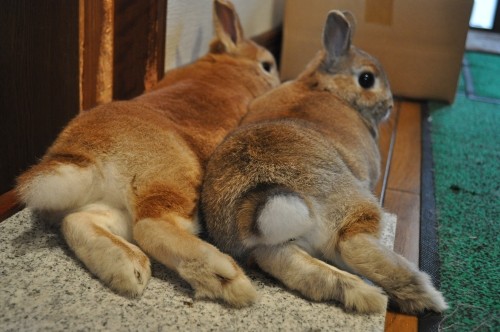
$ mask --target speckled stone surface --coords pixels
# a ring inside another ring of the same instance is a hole
[[[298,295],[285,289],[277,282],[255,271],[248,271],[261,297],[255,305],[242,309],[233,309],[216,302],[193,300],[191,288],[174,273],[157,263],[152,263],[153,276],[142,297],[138,299],[130,299],[117,295],[104,286],[84,268],[68,248],[58,230],[39,219],[29,210],[25,209],[0,224],[0,331],[7,331],[160,331],[383,331],[385,314],[363,315],[344,312],[336,303],[316,303],[305,300]],[[384,243],[392,248],[396,221],[395,216],[387,215],[384,232]]]

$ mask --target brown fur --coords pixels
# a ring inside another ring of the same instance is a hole
[[[352,211],[344,218],[342,227],[338,231],[338,241],[345,241],[357,234],[369,234],[378,237],[380,232],[380,228],[381,210],[374,204],[366,204],[360,201],[356,207],[358,209]]]
[[[150,276],[149,263],[143,265],[144,252],[178,272],[195,288],[197,296],[222,299],[236,306],[249,305],[255,298],[255,293],[248,279],[231,258],[197,237],[197,204],[206,161],[228,132],[236,126],[247,111],[249,102],[278,84],[277,71],[272,54],[244,37],[240,22],[232,4],[226,0],[214,0],[214,24],[217,37],[208,54],[191,64],[167,73],[164,79],[153,90],[130,101],[118,101],[97,107],[76,117],[64,129],[39,163],[18,178],[17,193],[30,208],[63,214],[63,235],[77,255],[89,269],[118,292],[134,296],[141,294]],[[127,241],[135,241],[140,248]]]
[[[241,124],[215,151],[208,164],[202,194],[202,205],[208,232],[217,245],[236,256],[251,256],[260,267],[306,297],[315,300],[338,300],[348,309],[363,312],[385,311],[385,302],[380,289],[366,284],[361,279],[327,264],[319,259],[337,264],[366,277],[378,284],[407,311],[412,312],[428,309],[439,311],[446,307],[441,294],[434,289],[423,274],[415,269],[401,257],[385,249],[378,240],[383,211],[372,192],[380,173],[380,157],[377,144],[378,124],[387,117],[392,107],[392,96],[384,71],[376,59],[351,45],[352,16],[333,10],[328,16],[324,32],[324,48],[296,80],[285,84],[256,99]],[[363,72],[373,76],[373,84],[362,85]]]

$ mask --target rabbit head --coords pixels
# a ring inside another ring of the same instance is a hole
[[[313,88],[330,91],[359,112],[367,121],[376,126],[388,117],[393,106],[393,100],[386,74],[378,60],[356,47],[352,45],[352,39],[355,29],[355,20],[351,13],[334,10],[328,14],[323,33],[323,48],[311,62],[306,70],[299,78],[309,83]]]
[[[215,38],[210,45],[210,53],[215,56],[220,55],[227,55],[240,63],[245,61],[248,66],[254,66],[255,72],[259,76],[264,76],[274,88],[280,83],[275,59],[269,51],[250,40],[244,37],[243,30],[237,13],[232,2],[225,0],[215,0],[213,9],[214,13],[214,18]]]

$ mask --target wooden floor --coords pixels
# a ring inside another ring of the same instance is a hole
[[[382,154],[382,172],[383,176],[376,190],[387,211],[397,214],[398,220],[396,231],[395,250],[414,263],[418,265],[419,247],[420,180],[421,146],[421,104],[405,101],[397,101],[394,111],[388,122],[381,125],[380,146]],[[412,332],[418,330],[418,322],[416,317],[388,312],[385,325],[385,332]],[[0,196],[0,222],[20,209],[12,192]]]
[[[382,172],[383,176],[376,190],[386,210],[396,214],[398,218],[394,250],[418,265],[419,249],[420,192],[421,140],[421,104],[403,101],[398,101],[395,106],[395,110],[388,122],[382,124],[380,135],[380,147],[382,154]],[[389,312],[386,317],[385,332],[409,332],[418,331],[418,322],[417,317]]]

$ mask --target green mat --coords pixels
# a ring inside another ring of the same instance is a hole
[[[460,88],[455,103],[450,106],[437,103],[430,104],[432,122],[431,133],[434,167],[436,210],[438,224],[439,252],[441,259],[441,289],[451,308],[445,313],[441,326],[442,331],[500,331],[500,275],[499,271],[500,261],[500,199],[500,105],[475,101],[467,98],[464,88],[468,83],[466,77]],[[500,98],[500,57],[477,53],[467,53],[466,58],[474,83],[475,93],[490,98]]]
[[[475,52],[467,52],[465,56],[466,64],[469,70],[474,91],[474,94],[479,96],[500,99],[500,63],[498,55]]]

